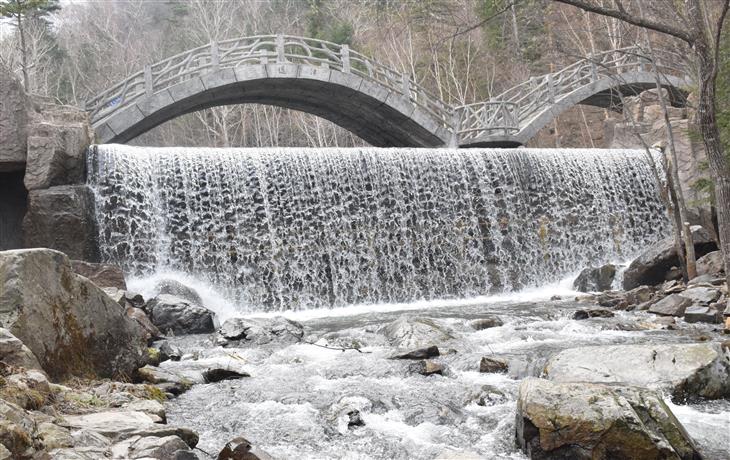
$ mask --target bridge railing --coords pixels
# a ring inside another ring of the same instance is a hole
[[[406,75],[353,50],[348,46],[316,39],[284,35],[260,35],[216,42],[187,51],[148,66],[86,102],[86,107],[93,123],[100,120],[143,97],[152,95],[180,82],[222,69],[234,68],[239,66],[275,63],[294,63],[330,68],[357,75],[367,80],[376,82],[407,97],[410,102],[425,111],[438,121],[443,128],[451,129],[453,108]]]
[[[458,122],[455,128],[460,144],[485,136],[490,136],[500,133],[517,132],[535,116],[564,96],[586,85],[604,78],[615,78],[620,85],[622,74],[635,71],[653,72],[655,65],[660,74],[683,76],[688,74],[687,69],[678,68],[678,63],[683,62],[679,57],[665,51],[652,53],[654,61],[641,47],[635,46],[600,53],[580,60],[556,72],[532,78],[507,90],[494,98],[488,103],[490,108],[483,110],[490,112],[490,116],[485,117],[475,112],[475,104],[455,108],[455,118]],[[487,122],[480,126],[479,121]]]

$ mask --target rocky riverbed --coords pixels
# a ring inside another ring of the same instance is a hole
[[[484,458],[492,459],[627,458],[730,459],[730,314],[721,264],[710,246],[698,264],[701,274],[687,284],[677,277],[676,256],[664,241],[628,266],[587,268],[577,279],[574,288],[595,291],[615,286],[621,273],[638,286],[627,290],[581,293],[564,287],[508,296],[415,304],[355,306],[341,309],[220,316],[206,307],[208,297],[173,279],[154,279],[143,296],[129,291],[123,275],[113,266],[73,262],[60,252],[43,249],[0,252],[0,459],[146,459],[391,458],[413,459]],[[708,239],[695,229],[698,242]]]

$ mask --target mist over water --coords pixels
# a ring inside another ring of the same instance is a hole
[[[147,277],[163,272],[182,272],[211,285],[240,310],[274,311],[476,297],[554,283],[587,266],[626,259],[670,231],[646,152],[633,150],[503,149],[244,149],[156,148],[103,145],[89,151],[89,183],[95,191],[102,258],[122,266],[130,276]]]

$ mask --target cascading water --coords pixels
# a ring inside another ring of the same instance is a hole
[[[443,298],[465,298],[550,283],[589,265],[626,259],[670,230],[646,152],[625,150],[468,149],[243,149],[143,148],[114,145],[93,146],[89,155],[89,181],[96,194],[101,251],[105,260],[121,265],[129,274],[144,275],[166,270],[186,271],[216,286],[245,309],[283,310]]]

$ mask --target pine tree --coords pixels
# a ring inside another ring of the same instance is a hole
[[[18,30],[19,35],[21,58],[21,63],[24,87],[27,92],[30,91],[30,84],[28,71],[27,50],[25,31],[25,22],[30,19],[38,19],[42,20],[50,13],[61,8],[57,0],[0,0],[0,17],[6,17],[11,19]]]

